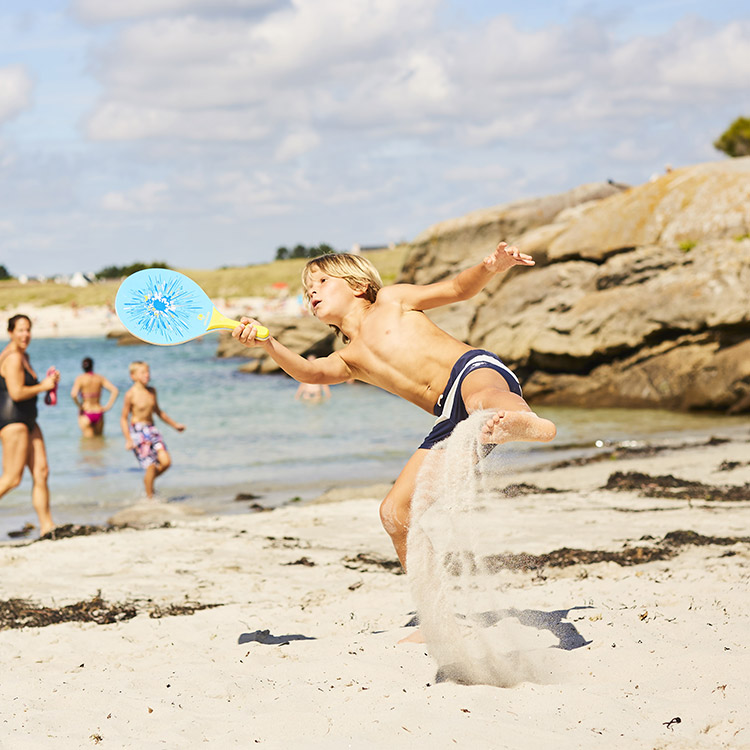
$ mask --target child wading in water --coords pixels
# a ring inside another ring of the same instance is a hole
[[[513,441],[550,441],[556,434],[555,424],[534,414],[523,398],[517,376],[492,352],[472,348],[434,325],[422,311],[468,299],[477,294],[495,275],[517,265],[533,266],[533,258],[502,242],[483,261],[452,278],[425,285],[396,284],[384,288],[378,272],[366,258],[347,254],[324,255],[307,262],[302,279],[306,297],[314,315],[322,322],[337,328],[347,342],[345,347],[329,356],[309,361],[286,348],[272,337],[264,341],[255,340],[256,322],[245,317],[231,335],[247,346],[261,346],[284,371],[302,383],[337,384],[353,378],[381,387],[438,416],[434,427],[407,463],[380,507],[381,520],[392,541],[402,566],[406,567],[406,543],[412,498],[418,471],[430,449],[452,432],[456,425],[476,410],[494,410],[482,428],[481,441],[489,445]]]
[[[142,361],[133,361],[129,367],[130,376],[134,383],[125,395],[121,418],[121,428],[126,441],[125,450],[133,450],[140,465],[144,470],[144,484],[147,497],[153,499],[155,479],[170,467],[171,459],[161,434],[153,422],[154,415],[158,416],[169,425],[180,432],[185,429],[184,425],[176,422],[160,409],[157,400],[156,390],[149,385],[150,371],[148,364]]]

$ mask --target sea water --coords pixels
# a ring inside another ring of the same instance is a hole
[[[237,495],[256,495],[258,503],[271,507],[315,498],[330,488],[392,482],[433,424],[434,417],[411,404],[374,387],[361,384],[332,386],[330,399],[321,403],[295,401],[296,383],[283,374],[263,375],[240,372],[241,359],[217,358],[215,334],[180,346],[118,346],[115,340],[70,338],[33,339],[28,352],[39,376],[54,364],[61,372],[57,406],[48,406],[38,399],[39,420],[48,452],[52,511],[56,523],[99,523],[143,497],[142,472],[132,452],[126,451],[120,423],[124,392],[131,384],[127,367],[132,360],[146,360],[162,411],[187,427],[181,434],[157,420],[172,458],[172,468],[156,481],[156,491],[164,501],[193,505],[212,513],[248,512],[248,501],[237,502]],[[748,418],[620,409],[599,410],[546,408],[536,412],[557,422],[559,435],[552,444],[513,444],[505,447],[519,464],[556,460],[600,449],[602,445],[631,441],[669,439],[690,433],[743,429]],[[92,357],[95,369],[121,390],[114,408],[106,414],[103,438],[82,439],[77,423],[78,411],[69,394],[84,357]],[[37,520],[30,503],[31,481],[27,471],[21,485],[0,499],[0,540],[7,539],[7,531]]]

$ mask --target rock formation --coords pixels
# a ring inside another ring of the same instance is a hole
[[[705,409],[732,412],[750,412],[750,156],[675,170],[633,189],[608,183],[587,184],[565,193],[485,209],[435,225],[412,241],[399,281],[420,284],[439,280],[477,262],[502,238],[534,255],[536,267],[515,269],[495,280],[475,299],[429,313],[439,325],[471,345],[496,351],[519,373],[528,401],[537,404]],[[324,355],[333,350],[335,338],[314,319],[302,318],[269,323],[275,336],[299,353]],[[262,357],[249,366],[256,372],[276,371],[275,365]],[[253,355],[254,350],[243,349],[230,354]]]
[[[750,157],[678,169],[646,184],[599,197],[605,186],[586,186],[561,196],[484,211],[437,225],[415,239],[400,281],[426,283],[474,263],[500,237],[533,254],[537,264],[533,269],[515,269],[492,284],[477,299],[461,304],[461,314],[451,323],[450,311],[436,311],[435,320],[472,345],[496,351],[518,371],[530,402],[561,405],[662,407],[672,409],[707,409],[731,412],[750,411]],[[552,217],[542,208],[557,202],[568,204]]]

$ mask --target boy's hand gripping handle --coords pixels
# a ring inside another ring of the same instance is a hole
[[[225,329],[231,330],[242,324],[238,321],[229,318],[220,313],[214,308],[206,330]],[[262,326],[256,325],[256,334],[255,338],[260,341],[264,341],[270,337],[270,333],[268,329]]]

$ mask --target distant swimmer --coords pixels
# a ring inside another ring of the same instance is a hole
[[[295,394],[295,399],[305,401],[318,402],[329,399],[331,395],[330,387],[326,384],[322,384],[300,383]],[[312,362],[317,358],[313,355],[308,355],[307,360]]]
[[[256,340],[257,322],[244,317],[231,335],[247,346],[260,346],[287,373],[300,382],[322,385],[342,383],[354,378],[383,388],[436,415],[435,426],[405,466],[380,508],[381,520],[392,541],[402,565],[406,567],[406,542],[418,470],[431,450],[473,412],[486,409],[493,412],[481,426],[480,441],[488,446],[511,441],[550,441],[556,434],[555,424],[535,414],[523,398],[518,378],[493,352],[473,348],[456,339],[432,323],[424,311],[472,298],[499,274],[515,266],[533,267],[534,259],[502,241],[483,261],[450,278],[426,285],[396,284],[384,288],[377,270],[366,257],[347,254],[330,254],[311,259],[304,268],[302,278],[305,295],[313,313],[320,321],[337,329],[346,345],[329,356],[310,361],[293,352],[272,337],[262,341]]]
[[[79,411],[78,424],[83,436],[87,438],[97,437],[103,435],[104,419],[104,413],[112,408],[118,396],[119,389],[103,376],[98,374],[93,371],[94,364],[91,358],[87,357],[82,360],[83,374],[77,376],[72,387],[71,396]],[[102,389],[109,391],[109,399],[103,407],[100,402]]]

